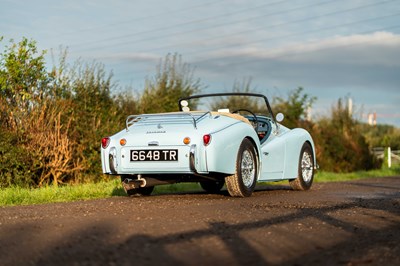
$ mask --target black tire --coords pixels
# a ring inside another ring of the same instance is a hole
[[[237,155],[236,164],[236,173],[232,175],[225,178],[226,187],[230,195],[234,197],[249,197],[253,192],[257,181],[258,171],[258,159],[256,150],[252,142],[248,139],[244,139],[241,144]]]
[[[213,193],[211,194],[218,193],[219,193],[224,185],[224,180],[222,181],[204,181],[200,182],[201,187],[208,193]]]
[[[314,156],[313,151],[310,144],[307,142],[305,142],[302,147],[299,158],[298,169],[298,177],[289,181],[290,186],[294,190],[309,190],[311,187],[313,182],[314,174]]]
[[[130,196],[150,196],[154,189],[154,186],[150,186],[148,187],[143,187],[132,189],[126,190],[127,195]]]

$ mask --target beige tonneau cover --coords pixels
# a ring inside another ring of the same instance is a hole
[[[250,125],[251,125],[250,121],[248,119],[241,115],[233,113],[225,112],[211,112],[212,115],[215,116],[217,115],[226,116],[242,121]]]

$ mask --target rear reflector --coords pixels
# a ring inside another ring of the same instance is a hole
[[[205,146],[209,145],[209,144],[211,141],[211,135],[209,134],[207,134],[203,136],[203,142]]]
[[[109,137],[105,137],[104,139],[103,137],[101,143],[102,141],[102,148],[105,149],[107,148],[110,142],[110,138]]]

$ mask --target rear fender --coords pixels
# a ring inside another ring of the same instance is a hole
[[[254,129],[247,124],[242,122],[238,122],[225,129],[212,133],[211,132],[212,139],[209,145],[205,147],[205,151],[207,160],[207,167],[209,172],[217,172],[227,174],[234,174],[236,170],[236,163],[238,151],[241,144],[244,138],[249,138],[255,145],[256,151],[259,159],[260,147],[258,137]]]
[[[116,174],[116,170],[118,169],[118,164],[119,164],[118,160],[117,151],[115,143],[115,139],[111,138],[108,147],[105,149],[101,147],[101,152],[102,170],[104,174]]]

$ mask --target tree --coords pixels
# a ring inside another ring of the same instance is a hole
[[[182,57],[176,54],[172,55],[168,54],[162,62],[162,59],[157,67],[157,73],[153,79],[146,79],[145,88],[140,100],[139,112],[144,113],[153,113],[178,111],[178,107],[177,103],[179,98],[188,96],[201,91],[202,87],[200,79],[194,79],[194,71],[189,64],[182,62]]]
[[[36,41],[31,41],[24,37],[20,43],[14,43],[11,39],[10,46],[7,46],[4,52],[0,54],[0,79],[1,119],[8,128],[17,130],[17,134],[23,131],[24,124],[29,117],[31,111],[49,92],[49,85],[51,82],[51,77],[46,70],[44,56],[47,51],[37,52]]]
[[[265,103],[263,99],[255,97],[231,96],[215,98],[209,105],[210,110],[217,110],[221,108],[228,108],[231,112],[240,109],[246,109],[250,110],[255,113],[262,114],[266,115],[268,112],[265,106]],[[250,78],[245,78],[240,82],[236,80],[233,85],[232,90],[233,93],[239,93],[237,92],[248,93],[256,93],[254,88],[251,87],[251,83],[252,79]]]
[[[313,103],[316,101],[316,97],[312,97],[304,92],[303,94],[304,88],[300,87],[295,90],[290,92],[287,99],[285,99],[278,97],[274,99],[273,105],[273,109],[276,114],[280,112],[284,114],[285,118],[283,122],[284,125],[290,128],[300,127],[304,124],[303,122],[307,116],[308,109],[312,107]]]
[[[72,120],[71,113],[71,102],[56,93],[57,89],[56,75],[46,71],[44,56],[45,51],[38,53],[35,41],[24,39],[17,44],[12,42],[1,55],[0,66],[0,98],[2,105],[1,119],[6,122],[1,125],[2,129],[10,141],[15,136],[17,140],[16,144],[3,152],[5,161],[7,153],[14,154],[15,149],[23,152],[11,161],[17,169],[22,167],[30,176],[30,181],[26,180],[26,174],[19,172],[14,172],[14,184],[34,184],[39,185],[51,183],[57,184],[69,179],[72,173],[80,169],[80,163],[75,156],[76,145],[69,133],[69,125]],[[31,158],[26,161],[26,157]],[[9,162],[4,162],[9,166]]]

